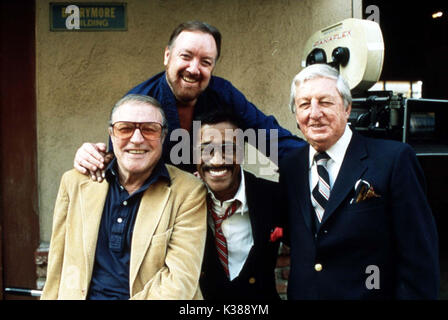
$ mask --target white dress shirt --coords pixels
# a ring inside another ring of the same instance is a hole
[[[242,204],[235,212],[234,214],[223,221],[221,226],[223,234],[226,238],[228,251],[228,263],[230,280],[232,280],[238,276],[247,258],[253,244],[253,240],[252,229],[249,214],[245,191],[245,182],[243,170],[241,170],[241,183],[233,199],[222,202],[216,199],[210,189],[209,191],[213,205],[214,212],[219,216],[223,216],[226,210],[235,200],[239,200]],[[208,223],[214,232],[215,228],[213,219],[209,214],[208,219]]]
[[[343,134],[335,144],[329,148],[326,152],[330,157],[327,163],[326,167],[329,175],[330,183],[330,190],[331,190],[336,180],[344,158],[346,151],[351,140],[353,134],[351,130],[348,125],[347,125]],[[309,168],[310,190],[312,194],[312,192],[318,182],[317,166],[314,160],[314,155],[318,152],[310,145],[309,152]]]

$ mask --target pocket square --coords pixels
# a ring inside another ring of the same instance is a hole
[[[382,197],[376,193],[373,187],[368,181],[360,179],[356,182],[355,187],[355,195],[353,199],[352,199],[350,203],[352,204],[353,202],[358,203],[362,201],[364,201],[371,198],[377,198]]]
[[[274,242],[283,237],[283,228],[279,227],[276,227],[271,233],[270,238],[270,242]]]

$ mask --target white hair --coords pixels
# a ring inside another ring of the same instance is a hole
[[[332,79],[336,81],[337,89],[343,100],[346,109],[352,102],[352,98],[349,86],[345,80],[336,69],[326,64],[314,64],[309,66],[308,66],[298,73],[294,78],[291,85],[290,102],[289,106],[293,114],[295,111],[295,102],[296,88],[308,80],[319,78],[327,78]]]

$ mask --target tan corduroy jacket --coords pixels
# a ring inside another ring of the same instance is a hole
[[[205,188],[199,179],[172,166],[166,165],[172,182],[170,186],[166,180],[159,180],[149,187],[142,197],[135,223],[131,247],[129,282],[131,299],[203,299],[198,285],[206,236],[206,211]],[[63,175],[55,206],[46,282],[41,299],[86,299],[93,269],[99,227],[108,189],[108,182],[98,183],[72,169]]]

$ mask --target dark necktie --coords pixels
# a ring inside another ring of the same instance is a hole
[[[237,209],[240,205],[240,201],[236,200],[227,208],[224,215],[220,217],[213,211],[211,200],[210,203],[210,211],[214,221],[215,229],[215,242],[218,254],[219,259],[223,267],[228,278],[229,276],[228,259],[228,255],[227,242],[225,237],[223,234],[221,226],[224,220],[234,214]]]
[[[318,182],[312,192],[311,199],[313,206],[315,210],[318,221],[321,222],[330,194],[330,183],[329,176],[328,172],[326,168],[327,163],[330,158],[326,152],[321,153],[316,153],[314,157],[317,167],[318,178]]]

